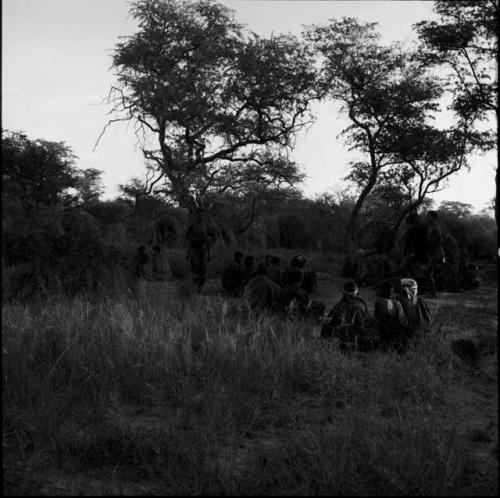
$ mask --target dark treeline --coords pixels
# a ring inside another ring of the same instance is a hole
[[[171,264],[174,278],[183,276],[175,267],[175,250],[186,248],[185,234],[189,215],[188,211],[160,198],[146,195],[135,197],[123,189],[123,195],[112,200],[101,200],[102,186],[99,171],[78,169],[70,148],[64,144],[30,139],[23,135],[5,131],[3,135],[4,183],[2,199],[4,297],[28,298],[39,292],[51,292],[56,289],[67,291],[131,286],[133,256],[138,245],[157,246],[173,251]],[[227,254],[236,246],[253,252],[279,248],[338,253],[344,250],[344,229],[355,202],[355,196],[347,190],[333,194],[323,194],[313,199],[306,198],[296,189],[271,189],[262,193],[258,203],[242,196],[218,196],[211,209],[217,236],[215,250]],[[401,238],[405,227],[395,229],[404,201],[404,193],[393,188],[377,190],[370,195],[360,216],[362,254],[389,254],[398,262],[401,258]],[[466,249],[472,260],[494,260],[496,243],[496,222],[489,212],[473,213],[470,205],[447,201],[438,206],[439,219],[445,233],[450,234],[461,249]]]
[[[401,258],[400,241],[407,215],[430,208],[430,194],[443,189],[450,176],[468,167],[470,154],[493,149],[496,135],[483,126],[497,111],[496,80],[489,77],[498,48],[495,43],[498,9],[496,2],[434,2],[439,20],[417,23],[418,45],[410,50],[396,44],[382,45],[375,23],[364,23],[354,18],[330,19],[327,24],[308,26],[300,38],[288,34],[262,38],[236,22],[233,11],[216,2],[169,0],[154,2],[140,0],[131,5],[131,14],[138,23],[138,32],[122,39],[113,52],[112,63],[117,79],[108,100],[113,116],[109,123],[127,120],[146,138],[142,145],[147,175],[120,186],[121,197],[103,202],[102,171],[78,168],[70,145],[30,138],[20,132],[2,130],[3,184],[2,202],[4,287],[8,296],[32,295],[36,290],[95,288],[130,279],[128,265],[138,245],[171,249],[185,248],[185,233],[193,198],[203,198],[216,233],[216,248],[292,248],[345,254],[344,275],[355,278],[359,255],[386,254],[397,262]],[[350,124],[342,133],[347,146],[363,154],[365,159],[349,164],[348,189],[307,199],[298,190],[305,174],[289,157],[299,131],[313,121],[312,102],[339,102]],[[449,202],[436,207],[442,227],[472,259],[494,258],[497,225],[487,212],[474,216],[468,206]],[[438,128],[435,123],[446,97],[454,117],[448,128]]]

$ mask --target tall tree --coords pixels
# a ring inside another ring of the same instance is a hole
[[[452,95],[451,107],[461,120],[476,122],[494,120],[498,127],[498,81],[497,72],[498,50],[498,19],[499,9],[498,0],[463,0],[459,1],[443,0],[435,0],[434,10],[439,17],[433,21],[423,21],[415,25],[421,41],[420,56],[425,63],[449,68],[447,89]],[[482,145],[485,150],[494,147],[494,142],[485,133]],[[495,208],[495,214],[498,222],[499,210],[497,201]],[[497,167],[496,180],[498,198],[499,180]]]
[[[350,146],[367,154],[367,161],[354,163],[354,174],[358,176],[361,188],[346,228],[346,263],[344,270],[348,275],[351,271],[358,243],[358,216],[365,200],[377,183],[381,171],[402,161],[397,155],[392,138],[395,131],[401,136],[405,130],[421,128],[438,107],[438,100],[442,92],[438,81],[428,75],[424,66],[396,45],[385,46],[380,43],[380,36],[375,30],[376,23],[362,23],[352,18],[344,18],[339,21],[332,20],[327,26],[312,26],[304,34],[313,44],[321,59],[322,91],[326,96],[341,102],[352,124],[343,131]]]
[[[136,132],[140,134],[145,160],[156,176],[149,182],[149,194],[158,188],[182,205],[186,205],[190,195],[200,189],[206,190],[223,179],[230,168],[234,172],[233,179],[243,165],[251,163],[256,167],[263,147],[272,144],[281,148],[292,147],[295,132],[305,125],[310,101],[314,98],[314,74],[308,49],[291,35],[266,39],[247,32],[235,20],[231,10],[210,0],[140,0],[132,4],[131,14],[138,21],[139,31],[118,44],[113,56],[113,65],[119,82],[109,93],[116,117],[109,121],[132,120],[137,126]]]

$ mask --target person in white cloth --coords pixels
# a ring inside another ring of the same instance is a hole
[[[432,316],[427,305],[423,299],[418,296],[418,286],[416,281],[410,278],[404,278],[400,280],[401,289],[400,293],[396,296],[396,300],[400,303],[407,321],[407,325],[406,325],[408,337],[412,337],[418,332],[426,332],[430,330],[432,323]]]

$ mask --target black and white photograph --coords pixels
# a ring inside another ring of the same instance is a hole
[[[3,495],[9,496],[274,496],[498,496],[498,233],[498,0],[3,0],[2,5],[2,326]]]

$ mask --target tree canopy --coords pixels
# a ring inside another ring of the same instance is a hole
[[[415,25],[421,41],[421,57],[427,63],[445,65],[452,69],[447,85],[453,96],[452,107],[460,117],[485,119],[492,110],[498,117],[498,82],[493,73],[498,55],[498,0],[470,0],[453,1],[447,0],[435,0],[435,10],[440,19],[433,21],[423,21]]]
[[[498,0],[483,0],[479,1],[469,0],[454,1],[448,0],[436,0],[434,11],[439,15],[438,20],[420,22],[415,25],[421,42],[420,57],[425,63],[450,69],[446,88],[452,96],[451,108],[455,113],[459,121],[469,122],[468,129],[473,130],[472,126],[479,122],[486,122],[493,116],[498,127],[498,79],[497,75],[498,53],[498,25],[499,9]],[[480,135],[478,145],[487,150],[495,147],[497,131],[495,126],[489,125],[491,135],[486,132]],[[499,187],[498,167],[496,177],[497,199]],[[498,221],[498,201],[495,205],[495,216]]]
[[[117,116],[110,121],[131,120],[137,125],[136,131],[148,166],[156,175],[148,184],[148,194],[157,188],[184,206],[189,195],[200,190],[212,190],[228,179],[242,178],[258,166],[265,148],[271,145],[281,150],[292,145],[295,132],[307,123],[309,102],[314,98],[315,75],[308,49],[293,36],[286,35],[266,39],[249,32],[234,20],[233,12],[224,6],[210,1],[160,0],[140,0],[132,4],[131,14],[138,21],[139,31],[118,44],[112,56],[118,82],[109,95]]]
[[[403,150],[414,159],[426,153],[422,143],[418,147],[415,141],[415,131],[430,130],[433,113],[439,109],[438,101],[442,94],[442,90],[437,80],[428,73],[426,67],[410,52],[404,50],[396,44],[388,46],[381,44],[379,34],[375,31],[376,23],[364,23],[352,18],[343,18],[339,20],[331,20],[328,25],[309,27],[305,36],[313,45],[320,58],[322,95],[340,101],[352,124],[342,131],[349,146],[366,154],[366,160],[353,162],[350,177],[359,187],[359,193],[347,227],[347,259],[353,259],[357,243],[357,219],[364,202],[379,180],[381,173],[391,167],[398,168],[408,160],[400,154]],[[401,146],[402,140],[412,144],[412,152]]]
[[[53,142],[41,139],[30,140],[24,133],[6,130],[2,130],[2,176],[5,195],[17,200],[28,210],[37,209],[40,205],[52,206],[66,199],[68,189],[76,186],[77,172],[75,165],[76,158],[70,147],[61,142]]]

